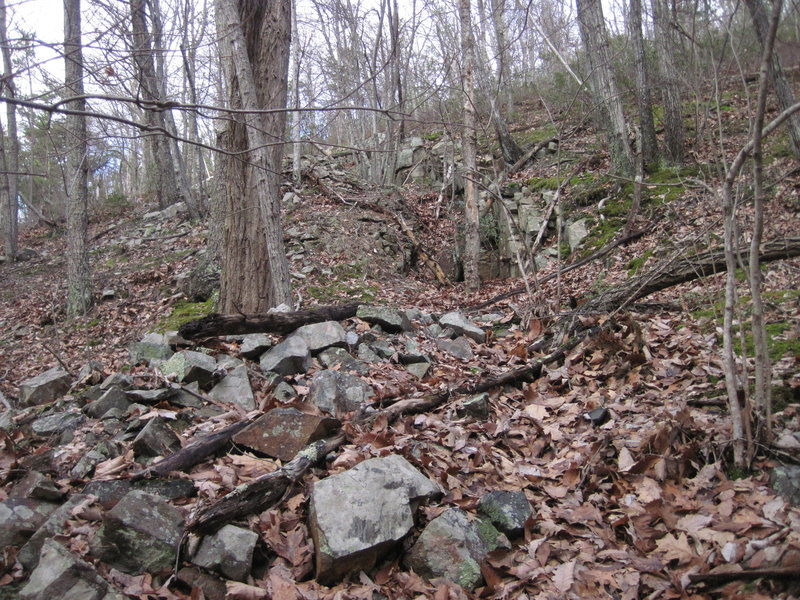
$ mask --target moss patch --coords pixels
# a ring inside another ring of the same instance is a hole
[[[175,305],[171,314],[156,325],[155,331],[159,333],[163,333],[167,331],[173,331],[178,329],[184,324],[190,321],[201,318],[214,312],[215,297],[208,300],[204,302],[196,302],[180,301]]]
[[[629,277],[632,277],[638,273],[642,268],[650,257],[654,254],[652,250],[647,250],[639,257],[637,257],[628,262],[627,267]]]
[[[375,303],[378,297],[379,290],[378,286],[361,282],[351,282],[333,281],[327,285],[311,286],[307,286],[307,291],[310,297],[322,303],[332,303],[335,301],[344,301],[348,302],[359,301]]]

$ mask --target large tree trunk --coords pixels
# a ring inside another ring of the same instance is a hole
[[[91,284],[87,248],[87,178],[88,170],[86,160],[87,149],[86,120],[84,115],[68,115],[66,119],[68,149],[66,176],[67,208],[67,315],[72,316],[85,314],[91,305]],[[71,110],[83,112],[85,108],[83,77],[83,60],[81,36],[80,0],[64,0],[64,18],[65,40],[64,46],[65,66],[65,88],[68,97],[75,98],[67,104]]]
[[[641,0],[630,0],[629,27],[633,48],[636,70],[636,93],[639,116],[639,121],[641,136],[641,147],[642,159],[646,165],[655,163],[658,158],[658,152],[652,106],[651,84],[646,61],[642,29],[642,14]]]
[[[475,44],[471,20],[470,0],[461,0],[459,7],[461,35],[463,99],[464,110],[462,140],[465,184],[464,200],[465,204],[464,263],[464,272],[467,291],[475,291],[480,287],[479,263],[480,254],[479,219],[476,178],[476,124],[473,73]]]
[[[579,25],[590,69],[589,81],[595,108],[595,120],[598,129],[604,132],[607,139],[613,168],[618,174],[631,175],[634,170],[634,161],[627,135],[627,129],[622,104],[622,99],[619,93],[613,72],[607,32],[600,0],[576,0]]]
[[[221,20],[221,53],[226,66],[227,87],[232,108],[254,111],[239,115],[231,121],[225,136],[225,146],[233,152],[246,154],[224,157],[226,189],[226,218],[220,301],[221,311],[227,313],[266,313],[269,308],[291,301],[289,270],[282,239],[279,187],[286,119],[285,112],[257,113],[265,109],[282,109],[286,108],[290,35],[290,1],[216,0],[217,18]]]
[[[674,55],[677,49],[676,33],[670,23],[670,12],[669,3],[665,0],[651,0],[655,34],[656,52],[664,112],[664,140],[666,152],[666,158],[672,165],[680,165],[684,158],[684,128],[681,89]]]
[[[18,138],[16,112],[16,105],[12,103],[6,103],[6,112],[7,138],[1,142],[2,150],[3,166],[7,172],[4,177],[8,192],[4,198],[3,216],[4,228],[3,235],[6,259],[12,260],[16,257],[18,233],[17,225],[18,217],[18,200],[19,142]],[[12,98],[16,97],[16,87],[13,81],[13,69],[11,61],[11,52],[7,34],[7,13],[5,0],[0,0],[0,46],[2,50],[3,70],[3,93]]]
[[[782,64],[779,55],[772,51],[769,63],[769,74],[774,86],[781,110],[785,110],[795,103],[795,97],[791,86],[784,73]],[[756,35],[760,46],[763,50],[770,29],[768,10],[763,0],[745,0],[753,22]],[[787,122],[793,151],[800,159],[800,114],[794,114]]]

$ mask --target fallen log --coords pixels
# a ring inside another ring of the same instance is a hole
[[[192,339],[224,335],[255,333],[272,333],[287,334],[304,325],[328,321],[339,321],[349,318],[354,317],[360,304],[356,302],[343,305],[329,306],[324,306],[311,310],[250,315],[224,315],[215,313],[199,319],[188,322],[179,328],[179,334],[186,339]]]
[[[341,433],[336,436],[318,441],[308,445],[289,462],[276,471],[264,475],[250,482],[240,485],[221,499],[189,516],[186,523],[186,530],[192,533],[211,534],[227,523],[237,518],[266,510],[279,503],[308,469],[344,442],[346,436]]]
[[[725,272],[726,268],[724,250],[721,246],[700,253],[664,261],[649,271],[615,286],[588,300],[578,308],[577,312],[583,314],[608,312],[626,307],[632,303],[651,294],[696,279]],[[762,245],[760,257],[761,262],[768,262],[800,256],[800,237],[788,237],[765,241]],[[748,244],[738,249],[737,254],[744,264],[748,264],[750,249]]]
[[[134,480],[156,476],[164,476],[173,471],[185,471],[198,464],[225,446],[234,435],[252,423],[253,419],[243,419],[221,430],[198,439],[170,455],[144,469],[133,474],[130,479]]]
[[[737,571],[720,572],[716,573],[690,574],[689,579],[690,584],[704,583],[712,585],[719,585],[739,580],[752,581],[758,579],[790,579],[796,581],[800,578],[800,564],[795,566],[752,569],[745,569]]]

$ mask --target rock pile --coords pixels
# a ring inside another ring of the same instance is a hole
[[[49,450],[27,455],[0,474],[9,481],[7,498],[0,503],[0,541],[5,548],[17,548],[16,560],[28,577],[18,596],[26,599],[123,597],[106,575],[109,568],[134,576],[146,573],[164,581],[177,562],[186,564],[177,574],[186,585],[200,587],[207,598],[222,598],[224,580],[247,582],[269,554],[269,540],[243,522],[229,523],[186,545],[188,510],[204,481],[179,472],[148,478],[141,477],[142,469],[202,438],[184,433],[209,434],[213,421],[235,413],[248,422],[223,449],[229,452],[247,452],[268,472],[298,456],[308,444],[331,435],[355,414],[375,413],[379,394],[370,375],[390,364],[412,382],[444,367],[442,357],[462,365],[487,339],[487,331],[458,312],[438,317],[418,311],[362,306],[353,320],[305,325],[282,339],[264,334],[237,335],[224,341],[225,352],[194,348],[175,334],[149,334],[130,347],[132,373],[113,373],[94,385],[76,384],[65,370],[54,368],[20,385],[18,409],[0,414],[1,440],[50,441]],[[390,552],[403,551],[406,566],[428,578],[446,578],[470,589],[482,582],[480,564],[490,550],[510,545],[509,539],[521,535],[532,511],[523,491],[498,489],[487,494],[473,514],[438,503],[446,492],[442,482],[430,480],[419,457],[389,454],[360,462],[316,482],[310,492],[307,525],[314,544],[316,580],[330,585],[353,573],[374,569]],[[468,399],[461,414],[471,418],[487,418],[486,397]],[[425,503],[437,516],[426,523],[419,508]],[[147,379],[158,384],[141,387]],[[95,364],[87,372],[100,372]]]

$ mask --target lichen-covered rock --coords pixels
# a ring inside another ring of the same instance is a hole
[[[69,389],[71,382],[71,377],[65,370],[59,367],[54,367],[34,377],[24,381],[20,384],[19,393],[19,401],[22,406],[29,406],[43,404],[51,402],[66,393]]]
[[[380,557],[408,533],[413,525],[413,513],[419,501],[441,495],[441,489],[398,454],[367,460],[347,471],[327,478],[316,483],[312,492],[309,515],[309,525],[315,543],[317,580],[323,583],[334,582],[349,572],[371,568]]]
[[[792,465],[780,465],[772,470],[770,477],[770,482],[774,490],[786,500],[796,506],[800,506],[800,466]]]
[[[82,411],[92,418],[101,418],[105,413],[114,408],[117,408],[123,411],[127,411],[131,403],[123,390],[115,385],[109,388],[97,399],[83,407]]]
[[[242,357],[254,360],[258,358],[272,347],[273,343],[269,336],[261,333],[245,334],[242,339],[242,344],[239,352]]]
[[[81,503],[87,500],[88,496],[84,494],[75,494],[50,514],[46,520],[20,549],[17,555],[17,559],[26,570],[31,570],[38,565],[41,547],[45,541],[59,534],[63,533],[66,521],[72,518],[72,510]]]
[[[90,544],[93,554],[113,567],[130,574],[155,573],[172,567],[175,561],[177,545],[183,533],[184,518],[181,512],[158,496],[139,491],[131,491],[123,497],[115,507],[106,513],[102,526]]]
[[[148,333],[138,342],[134,342],[128,346],[131,363],[135,365],[144,362],[151,366],[155,364],[159,364],[171,357],[173,353],[172,348],[167,344],[163,335],[156,333]]]
[[[213,357],[207,355],[199,352],[186,350],[176,353],[160,367],[165,376],[174,374],[179,382],[187,383],[196,382],[202,387],[206,386],[211,380],[216,367],[216,362]]]
[[[29,498],[11,498],[0,503],[0,548],[11,546],[21,546],[27,541],[58,507],[57,504]]]
[[[311,382],[309,397],[309,401],[327,413],[339,418],[346,414],[360,409],[374,396],[373,388],[359,377],[334,370],[322,370],[315,374]]]
[[[150,457],[159,456],[166,456],[177,450],[181,447],[180,439],[165,421],[165,420],[159,417],[153,417],[146,424],[136,437],[133,442],[132,446],[136,456],[146,456]]]
[[[523,533],[525,523],[532,514],[531,505],[523,491],[505,491],[495,490],[483,496],[479,502],[478,510],[489,519],[498,530],[507,535],[516,536]]]
[[[482,580],[480,565],[488,552],[507,542],[499,532],[487,521],[471,521],[462,509],[452,508],[442,513],[427,525],[405,558],[406,565],[417,573],[429,579],[441,577],[454,582],[466,589],[474,589]]]
[[[49,435],[63,432],[73,430],[84,422],[86,418],[79,410],[60,412],[42,417],[34,421],[31,425],[31,430],[38,435]]]
[[[14,498],[27,498],[43,500],[50,502],[60,501],[63,497],[64,493],[57,487],[53,480],[39,472],[34,471],[30,471],[25,477],[14,485],[9,493],[9,497]]]

